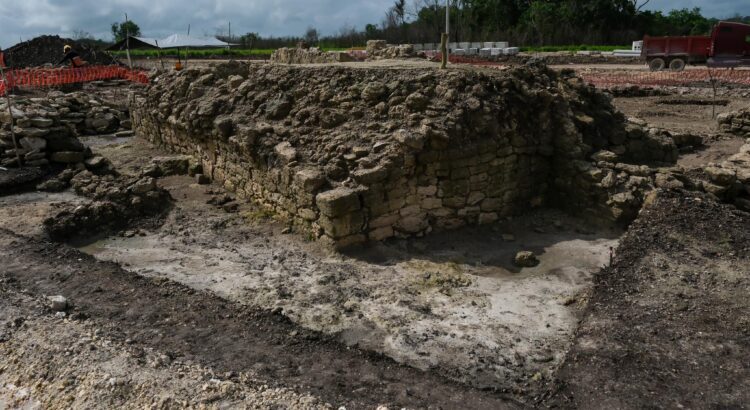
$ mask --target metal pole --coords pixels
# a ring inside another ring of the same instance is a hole
[[[446,8],[445,21],[446,44],[445,52],[446,58],[445,57],[446,62],[446,66],[449,61],[449,57],[450,51],[449,47],[450,35],[450,20],[449,16],[450,0],[446,0],[446,5],[445,10]]]
[[[0,64],[0,75],[3,81],[8,110],[10,121],[10,130],[11,136],[13,143],[17,161],[17,166],[20,168],[22,164],[18,145],[14,131],[14,120],[11,103],[9,82],[7,82],[3,67]]]

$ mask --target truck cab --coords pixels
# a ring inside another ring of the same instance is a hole
[[[750,66],[750,25],[730,22],[719,22],[714,28],[712,32],[712,42],[709,54],[708,65],[711,67],[725,67]]]

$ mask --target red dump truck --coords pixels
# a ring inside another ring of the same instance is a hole
[[[704,64],[710,67],[731,67],[750,66],[750,25],[730,22],[719,22],[712,30],[711,36],[650,37],[644,36],[641,55],[646,61],[652,72],[667,69],[674,71],[682,71],[687,64],[699,65]]]

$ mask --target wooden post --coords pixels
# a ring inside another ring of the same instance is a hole
[[[4,85],[5,93],[10,121],[10,130],[11,136],[13,143],[17,161],[17,166],[20,168],[22,165],[21,156],[20,158],[19,148],[14,131],[14,119],[12,109],[10,94],[10,89],[9,84],[6,80],[6,77],[2,65],[0,65],[0,75],[2,79]]]

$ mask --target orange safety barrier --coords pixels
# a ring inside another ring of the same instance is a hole
[[[44,68],[14,69],[5,71],[6,83],[0,82],[0,96],[4,94],[6,90],[15,87],[23,87],[38,88],[112,79],[124,79],[133,82],[144,84],[150,83],[148,76],[145,71],[133,70],[119,66],[86,66],[74,68]]]

